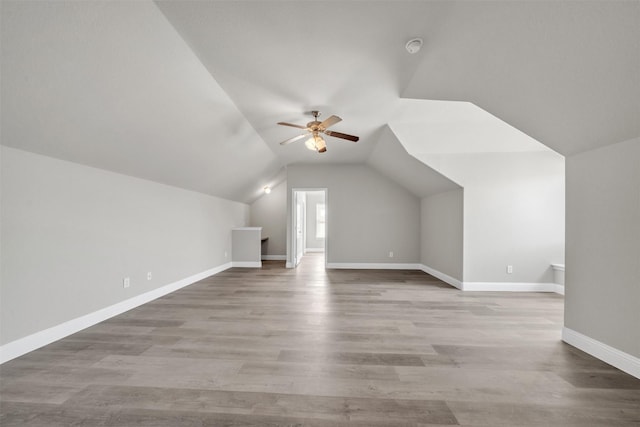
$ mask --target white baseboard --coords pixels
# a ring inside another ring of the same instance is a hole
[[[456,288],[465,291],[491,291],[514,292],[554,292],[564,294],[564,286],[553,283],[531,283],[509,282],[463,282],[437,270],[423,264],[401,263],[327,263],[327,269],[389,269],[420,270],[435,277]]]
[[[261,268],[262,266],[262,262],[260,261],[236,261],[232,262],[232,267],[249,268]]]
[[[564,326],[562,333],[562,340],[567,343],[607,363],[635,377],[640,379],[640,359],[587,336],[577,332]]]
[[[325,252],[325,249],[323,248],[306,248],[305,251],[305,253],[311,253],[316,252],[321,253]]]
[[[419,264],[409,263],[327,263],[325,268],[332,269],[376,269],[399,270],[420,270]]]
[[[420,269],[426,273],[431,275],[460,290],[467,291],[491,291],[514,292],[554,292],[564,295],[564,286],[553,283],[535,283],[513,282],[463,282],[428,266],[421,264]]]
[[[564,264],[551,264],[551,267],[553,271],[553,275],[554,283],[555,283],[562,286],[561,292],[559,287],[556,291],[557,293],[562,293],[563,296],[564,294],[565,274],[565,268]]]
[[[4,363],[15,358],[44,346],[125,312],[201,280],[231,268],[232,263],[227,263],[205,271],[134,297],[52,327],[8,343],[0,347],[0,364]]]
[[[263,260],[286,260],[286,255],[262,255],[261,258]]]
[[[516,282],[463,282],[463,291],[491,291],[514,292],[556,292],[556,283],[538,283]]]
[[[419,269],[424,272],[433,276],[458,289],[463,289],[463,285],[461,281],[450,276],[446,274],[434,269],[423,264],[421,264]]]
[[[293,264],[289,261],[288,260],[285,264],[285,268],[293,268]]]

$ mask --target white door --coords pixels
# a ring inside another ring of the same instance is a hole
[[[295,261],[294,265],[298,265],[304,253],[304,234],[305,230],[304,217],[305,203],[304,205],[305,196],[304,192],[296,191],[295,193],[296,211],[295,226],[296,240],[295,257]]]

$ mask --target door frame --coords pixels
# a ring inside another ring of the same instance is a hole
[[[297,248],[297,241],[296,226],[297,228],[296,193],[299,192],[320,191],[324,193],[325,213],[325,228],[324,251],[324,259],[325,269],[328,261],[329,241],[329,218],[328,188],[314,187],[297,187],[291,188],[290,199],[290,207],[289,216],[290,220],[287,229],[289,237],[289,241],[286,266],[288,268],[295,268],[299,262],[297,258],[298,249]],[[306,230],[304,232],[306,235]]]

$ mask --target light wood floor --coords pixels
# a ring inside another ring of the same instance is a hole
[[[286,270],[281,262],[266,262],[264,269],[231,269],[0,366],[1,396],[1,426],[380,426],[439,425],[496,426],[640,426],[640,381],[615,369],[559,341],[563,315],[563,299],[560,295],[536,293],[463,293],[421,272],[403,271],[324,270],[321,255],[307,256],[296,270]]]

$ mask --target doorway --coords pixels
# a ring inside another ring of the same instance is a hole
[[[318,188],[320,189],[293,189],[292,196],[291,246],[292,262],[292,267],[297,267],[305,255],[313,255],[317,262],[320,256],[322,259],[322,265],[326,265],[327,245],[327,233],[328,227],[327,220],[328,216],[327,201],[327,189]]]

